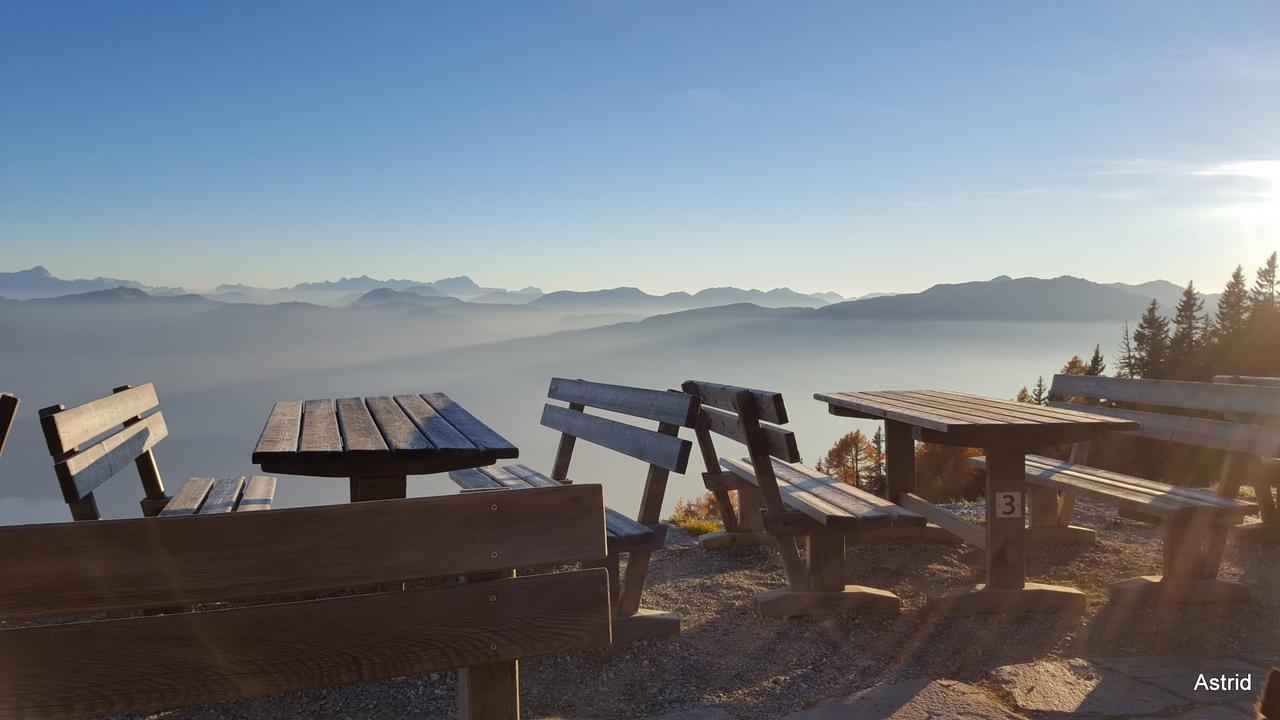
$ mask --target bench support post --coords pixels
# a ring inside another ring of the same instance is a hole
[[[407,478],[403,476],[392,476],[390,477],[354,477],[350,479],[350,502],[359,502],[390,499],[401,499],[406,497],[407,489]]]
[[[763,617],[778,617],[824,615],[841,615],[853,613],[876,613],[895,614],[900,611],[901,600],[889,590],[846,584],[845,535],[834,532],[823,532],[804,536],[805,550],[804,567],[806,588],[802,590],[778,589],[762,593],[755,598],[756,609]]]
[[[458,669],[458,703],[459,717],[463,720],[520,720],[519,674],[518,661],[512,660]],[[515,570],[509,570],[465,576],[463,582],[474,582],[493,579],[515,577]]]
[[[1164,575],[1135,577],[1112,586],[1109,593],[1112,603],[1120,605],[1147,603],[1169,604],[1178,603],[1226,602],[1247,602],[1250,597],[1250,587],[1238,582],[1218,579],[1217,574],[1231,526],[1227,524],[1211,524],[1192,522],[1188,518],[1173,516],[1164,521]]]

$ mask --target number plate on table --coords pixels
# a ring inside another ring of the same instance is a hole
[[[1015,518],[1023,516],[1023,494],[1020,492],[998,492],[994,494],[995,506],[995,512],[994,514],[996,518]]]

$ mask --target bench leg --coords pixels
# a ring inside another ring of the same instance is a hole
[[[1031,543],[1092,544],[1096,541],[1096,531],[1083,527],[1070,525],[1070,521],[1074,508],[1074,496],[1041,486],[1028,485],[1027,489],[1031,515],[1029,525],[1026,531],[1026,542]],[[1064,506],[1070,506],[1064,514]]]
[[[407,476],[392,476],[390,477],[354,477],[350,479],[350,502],[356,502],[405,498],[407,490]]]
[[[503,662],[460,669],[458,673],[458,701],[459,717],[463,720],[519,720],[520,710],[518,661]]]
[[[805,536],[806,551],[804,565],[806,590],[795,590],[790,588],[768,591],[757,596],[755,602],[757,610],[764,617],[782,617],[812,615],[836,615],[859,612],[898,613],[901,605],[899,598],[891,592],[875,588],[845,584],[845,537],[836,533],[823,533]]]
[[[738,511],[733,528],[726,517],[726,531],[707,534],[699,537],[698,542],[704,548],[709,550],[730,547],[758,546],[771,544],[772,538],[764,529],[762,512],[762,495],[757,491],[738,490],[737,494],[738,502]]]
[[[1231,526],[1192,523],[1180,518],[1171,518],[1164,523],[1164,575],[1135,577],[1112,586],[1110,593],[1111,601],[1115,604],[1234,602],[1247,602],[1250,598],[1250,588],[1238,582],[1218,579],[1217,574]]]
[[[680,634],[680,618],[673,613],[640,607],[641,597],[652,553],[648,551],[629,552],[626,571],[621,580],[616,602],[613,626],[613,641],[615,645],[625,644],[636,640],[660,638]],[[616,554],[611,554],[611,573],[616,577],[618,569]]]

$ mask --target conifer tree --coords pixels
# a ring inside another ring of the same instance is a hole
[[[1027,387],[1023,385],[1016,394],[1015,400],[1016,402],[1025,403],[1031,403],[1031,396]]]
[[[1135,375],[1143,378],[1158,379],[1164,377],[1169,361],[1169,320],[1161,315],[1158,302],[1153,299],[1133,334],[1134,365]]]
[[[871,456],[872,465],[870,476],[864,480],[867,490],[883,497],[887,488],[887,475],[885,469],[884,436],[882,427],[878,427],[871,439],[871,444],[874,451]]]
[[[1075,375],[1079,376],[1088,374],[1089,365],[1078,355],[1074,355],[1063,367],[1060,371],[1060,374],[1067,375]]]
[[[1048,404],[1049,395],[1049,391],[1044,382],[1043,376],[1038,378],[1036,385],[1031,389],[1030,400],[1031,404],[1044,405]]]
[[[1192,281],[1184,290],[1176,310],[1173,325],[1173,333],[1169,343],[1168,363],[1172,374],[1180,378],[1193,379],[1198,375],[1196,365],[1202,344],[1201,329],[1201,321],[1204,304]]]
[[[1277,298],[1277,253],[1273,252],[1262,267],[1257,271],[1254,285],[1249,297],[1249,311],[1250,319],[1268,315],[1276,310]]]
[[[1237,266],[1219,299],[1216,313],[1215,336],[1219,341],[1228,341],[1236,338],[1245,325],[1248,317],[1249,298],[1242,266]]]
[[[1135,355],[1131,338],[1131,334],[1128,323],[1126,319],[1121,343],[1119,365],[1116,376],[1122,378],[1131,378],[1136,376],[1137,366],[1137,359]]]
[[[1096,345],[1087,367],[1085,374],[1091,376],[1102,376],[1106,369],[1106,365],[1100,347],[1100,345]]]

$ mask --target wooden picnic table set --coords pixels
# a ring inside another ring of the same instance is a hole
[[[38,413],[55,474],[74,522],[1,527],[0,575],[0,719],[77,717],[174,707],[456,669],[461,718],[519,718],[519,660],[678,634],[679,616],[641,603],[651,558],[666,543],[661,514],[670,475],[686,473],[695,449],[725,529],[698,538],[706,552],[742,545],[773,545],[782,562],[787,583],[753,599],[761,617],[900,612],[901,599],[888,590],[847,584],[848,556],[879,542],[963,543],[985,550],[985,582],[927,598],[933,613],[1082,612],[1085,594],[1074,588],[1027,581],[1026,556],[1029,543],[1094,543],[1097,531],[1071,524],[1077,497],[1103,503],[1162,525],[1164,574],[1133,578],[1109,589],[1114,604],[1248,601],[1249,585],[1217,577],[1231,532],[1240,540],[1280,544],[1280,514],[1275,497],[1280,441],[1280,380],[1225,377],[1202,383],[1058,375],[1047,406],[939,390],[835,390],[813,395],[834,416],[884,423],[887,490],[885,498],[804,465],[781,393],[712,382],[686,381],[675,391],[557,378],[551,380],[540,424],[558,433],[555,456],[546,473],[522,464],[496,465],[519,456],[518,448],[449,396],[435,391],[385,396],[276,401],[250,458],[266,473],[350,479],[350,504],[275,509],[275,477],[190,478],[170,496],[161,480],[153,449],[169,434],[153,385],[119,387],[111,395],[75,407],[51,406]],[[1112,432],[1208,449],[1225,457],[1214,490],[1183,487],[1086,465],[1092,445]],[[984,522],[976,524],[918,494],[915,463],[917,442],[983,449],[972,465],[985,471]],[[600,479],[570,475],[578,440],[633,458],[644,472],[640,504],[633,512],[608,507]],[[143,485],[142,518],[102,520],[93,491],[132,463]],[[407,476],[446,473],[462,490],[454,496],[407,498]],[[0,453],[17,414],[18,398],[0,392]],[[1040,450],[1071,446],[1066,461]],[[1253,487],[1252,501],[1237,498],[1245,483]]]

